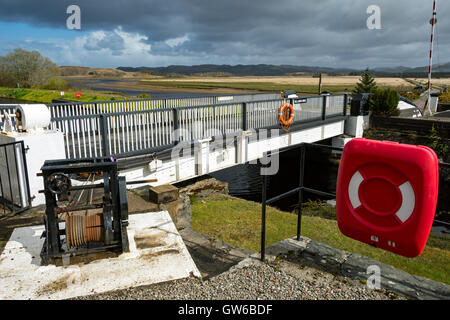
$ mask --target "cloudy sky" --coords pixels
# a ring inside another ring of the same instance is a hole
[[[404,66],[414,67],[427,65],[431,27],[429,23],[432,13],[432,0],[216,0],[0,0],[0,55],[4,55],[18,46],[28,50],[37,50],[60,65],[77,65],[95,67],[191,65],[208,63],[217,64],[283,64],[354,68]],[[450,0],[437,0],[437,40],[435,44],[435,63],[450,62],[450,19],[440,18],[450,13]],[[68,30],[66,21],[71,16],[66,12],[69,5],[78,5],[81,11],[81,30]],[[370,5],[377,5],[381,12],[381,29],[369,29],[366,21],[372,17],[366,12]]]

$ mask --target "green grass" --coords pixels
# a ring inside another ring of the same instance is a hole
[[[172,81],[150,80],[144,80],[137,83],[144,84],[167,88],[186,89],[200,89],[204,90],[219,89],[227,88],[228,89],[253,90],[264,91],[274,91],[293,90],[299,93],[317,94],[318,89],[318,85],[304,85],[282,84],[271,82],[212,82],[184,81]],[[355,85],[326,85],[322,85],[322,92],[327,91],[332,93],[349,92],[353,91]],[[392,89],[400,89],[396,87],[380,86],[380,88],[385,89],[389,88]],[[411,87],[402,87],[402,89],[409,88]]]
[[[63,98],[65,99],[77,101],[102,101],[111,100],[112,97],[117,100],[124,99],[124,95],[113,93],[103,93],[102,95],[98,95],[96,92],[87,90],[75,91],[64,91],[65,95],[61,97],[59,90],[31,89],[14,88],[0,87],[0,97],[24,100],[45,103],[51,103],[53,99],[59,99]],[[82,93],[82,98],[76,98],[75,95],[76,92]]]
[[[322,211],[319,206],[305,205],[302,220],[302,235],[314,240],[348,252],[357,253],[393,266],[412,274],[421,276],[438,281],[450,284],[450,256],[449,239],[442,239],[431,236],[422,254],[415,258],[405,258],[383,250],[377,249],[346,237],[340,233],[336,221],[332,219],[332,213],[334,209],[324,207]],[[261,204],[253,202],[222,195],[214,195],[202,200],[192,197],[191,202],[193,225],[194,230],[225,241],[239,247],[259,252],[260,248]],[[291,213],[283,212],[274,208],[268,207],[267,211],[266,238],[266,245],[269,246],[274,243],[295,236],[296,232],[297,216]],[[317,217],[318,211],[322,212]]]
[[[294,90],[300,93],[309,93],[313,94],[317,93],[318,87],[317,85],[294,85],[265,82],[264,83],[258,82],[207,82],[185,81],[170,81],[146,80],[139,83],[163,87],[182,89],[201,89],[205,90],[226,88],[229,89],[254,90],[263,91],[273,91]],[[322,91],[328,91],[333,93],[353,90],[354,86],[350,85],[322,85]]]

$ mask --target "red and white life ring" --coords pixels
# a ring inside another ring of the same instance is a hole
[[[378,141],[359,138],[354,138],[345,145],[341,158],[338,173],[336,196],[336,211],[338,226],[342,233],[351,238],[406,257],[416,257],[422,252],[426,244],[433,222],[436,209],[439,182],[438,159],[434,151],[427,147],[402,144],[386,141]]]
[[[389,214],[393,214],[399,222],[404,223],[410,218],[414,210],[415,204],[415,194],[412,186],[410,182],[406,181],[398,185],[394,183],[387,178],[377,177],[366,179],[361,172],[357,170],[350,180],[348,187],[348,195],[353,208],[356,210],[361,206],[363,206],[373,214],[380,216],[388,216]],[[380,210],[380,208],[373,208],[373,204],[377,201],[381,202],[386,201],[386,198],[381,197],[377,194],[372,195],[373,200],[369,200],[366,198],[372,196],[360,191],[360,186],[372,182],[376,181],[377,185],[385,185],[385,191],[391,189],[391,198],[387,205],[391,206],[391,210]]]

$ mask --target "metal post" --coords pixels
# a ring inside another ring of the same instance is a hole
[[[433,48],[434,36],[436,21],[437,23],[436,16],[436,1],[434,0],[433,3],[433,15],[431,21],[430,19],[430,23],[432,26],[430,42],[429,66],[428,71],[428,92],[427,109],[423,111],[425,114],[426,110],[430,116],[431,114],[431,84],[431,78],[432,64]]]
[[[28,172],[28,166],[26,156],[26,152],[25,145],[23,141],[20,141],[21,145],[22,158],[24,166],[24,172],[26,187],[27,196],[28,206],[32,207],[32,203],[33,197],[31,196],[29,179]]]
[[[347,112],[348,98],[348,94],[344,94],[344,101],[343,112],[343,116],[346,116]]]
[[[299,184],[299,188],[304,187],[304,171],[305,161],[306,147],[304,144],[301,146],[300,161],[300,169]],[[300,240],[301,228],[302,206],[303,200],[303,189],[300,189],[299,192],[298,211],[297,232],[297,241],[299,241]]]
[[[111,212],[113,212],[113,201],[111,192],[111,180],[115,179],[111,179],[111,171],[107,171],[109,172],[104,172],[104,195],[103,199],[104,203],[103,211],[104,235],[105,238],[103,242],[107,245],[111,244],[114,240],[113,223],[112,219]]]
[[[59,235],[59,227],[57,221],[57,215],[54,209],[57,207],[56,195],[53,194],[49,191],[48,186],[49,181],[47,176],[44,176],[44,186],[46,202],[45,220],[46,228],[46,248],[48,256],[52,256],[56,255],[60,252],[61,246]]]
[[[102,136],[102,147],[104,152],[104,156],[110,156],[109,143],[109,136],[107,128],[107,119],[105,115],[101,114],[100,117],[100,129]]]
[[[11,200],[12,207],[12,211],[15,211],[14,204],[14,199],[12,190],[12,186],[10,172],[10,168],[8,158],[8,151],[6,146],[5,148],[5,157],[6,167],[8,175],[7,174],[8,178],[9,188]],[[14,149],[14,145],[12,145],[13,147]]]
[[[326,107],[327,97],[326,95],[322,95],[323,102],[322,107],[322,120],[325,120],[326,118]]]
[[[20,189],[21,183],[24,181],[20,181],[19,176],[20,176],[19,169],[19,160],[17,156],[16,144],[13,145],[14,157],[14,161],[16,172],[16,180],[18,184],[19,201],[20,201],[19,207],[22,208],[23,200],[24,200],[22,196],[21,187]],[[13,209],[14,207],[14,199],[12,199],[13,203]],[[27,206],[26,204],[25,208]],[[8,169],[9,171],[9,168]]]
[[[114,240],[116,241],[120,241],[121,233],[122,232],[117,232],[121,227],[121,222],[119,219],[114,218],[118,216],[119,207],[118,184],[118,178],[117,167],[113,167],[110,169],[110,173],[111,177],[110,180],[111,200],[111,214],[114,216],[113,220]]]
[[[173,126],[175,141],[174,140],[174,145],[177,145],[179,142],[180,137],[176,135],[181,133],[178,132],[179,126],[179,118],[178,109],[174,108],[172,109],[173,115]]]
[[[261,261],[265,261],[265,244],[266,224],[266,202],[267,182],[268,177],[267,175],[263,175],[262,188],[262,209],[261,240],[261,248],[260,257]]]
[[[0,190],[2,197],[4,196],[3,183],[2,178],[0,173]],[[4,205],[3,208],[3,213],[6,213],[6,205]],[[0,148],[5,150],[6,153],[6,146],[1,146],[0,144]]]
[[[248,129],[247,126],[247,103],[244,102],[242,105],[242,130],[245,131]]]
[[[322,86],[322,73],[320,73],[319,76],[319,83],[318,92],[319,96],[321,94]]]

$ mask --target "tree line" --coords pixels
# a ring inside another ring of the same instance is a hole
[[[354,96],[358,94],[365,93],[369,93],[370,95],[368,103],[373,114],[385,116],[394,116],[399,115],[398,104],[400,100],[399,94],[396,90],[392,89],[379,89],[373,76],[369,69],[367,68],[360,78],[354,89],[353,94]]]
[[[28,51],[20,48],[16,48],[10,53],[0,57],[0,86],[24,88],[47,87],[57,87],[64,86],[64,81],[58,78],[60,74],[58,66],[48,58],[43,56],[37,51]]]

